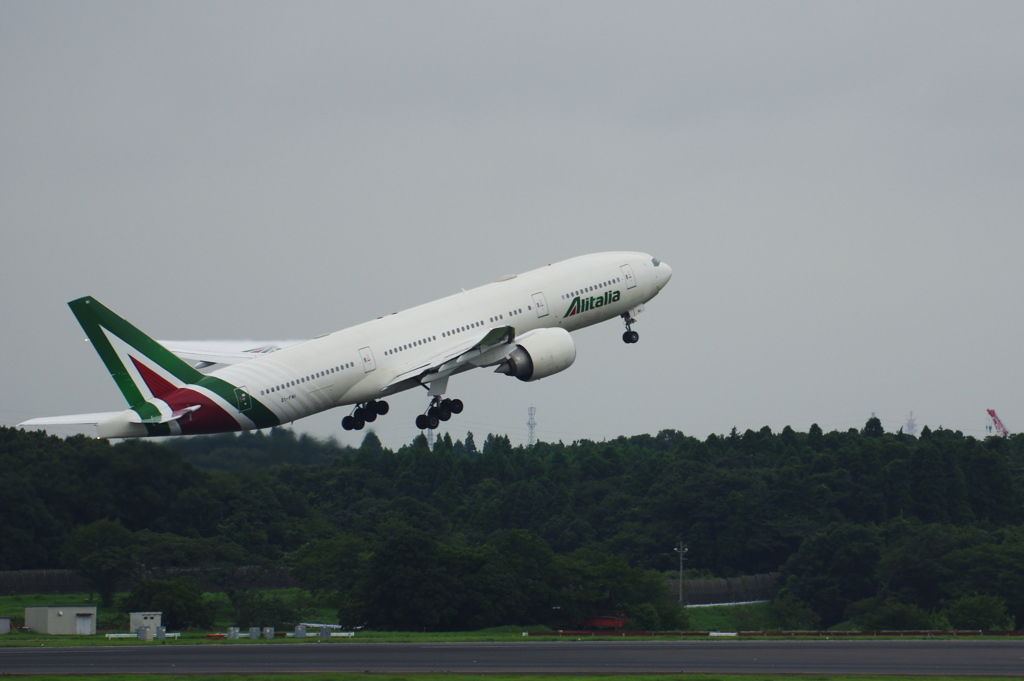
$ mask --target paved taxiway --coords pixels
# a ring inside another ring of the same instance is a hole
[[[889,641],[814,641],[612,642],[607,641],[428,644],[344,643],[107,646],[74,648],[61,647],[0,648],[0,674],[123,673],[332,672],[559,672],[658,672],[857,674],[922,674],[1024,676],[1024,642],[1015,640]]]

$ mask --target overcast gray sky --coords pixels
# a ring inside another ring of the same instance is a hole
[[[914,412],[921,424],[985,435],[986,408],[996,408],[1011,430],[1024,430],[1021,294],[1024,235],[1024,2],[285,2],[4,2],[0,7],[0,217],[3,236],[0,418],[8,426],[38,416],[121,409],[124,402],[65,303],[92,294],[154,337],[178,339],[308,338],[553,261],[600,250],[643,250],[671,264],[675,278],[639,319],[640,343],[625,346],[617,320],[576,333],[577,361],[570,370],[531,385],[481,370],[453,378],[449,394],[467,401],[466,411],[446,424],[454,438],[496,432],[525,443],[528,407],[536,406],[537,437],[548,441],[605,438],[674,428],[701,438],[733,428],[861,428],[873,411],[894,431]],[[374,430],[393,448],[410,441],[427,398],[418,391],[397,396]],[[363,436],[340,430],[341,409],[297,423],[294,428],[356,445]]]

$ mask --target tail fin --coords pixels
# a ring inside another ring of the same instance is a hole
[[[160,398],[187,384],[197,383],[204,377],[201,373],[92,297],[84,297],[67,303],[126,399],[130,407],[136,407],[153,397]]]

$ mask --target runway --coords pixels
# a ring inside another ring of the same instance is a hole
[[[1024,642],[983,640],[963,641],[813,641],[617,642],[604,641],[428,644],[340,643],[108,646],[65,648],[0,648],[0,674],[203,673],[271,673],[348,672],[407,673],[424,672],[501,673],[531,672],[574,673],[658,673],[703,672],[707,673],[884,674],[1024,676]]]

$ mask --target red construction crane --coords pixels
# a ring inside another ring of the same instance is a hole
[[[987,411],[991,418],[996,431],[999,436],[1005,437],[1009,436],[1009,432],[996,413],[994,409],[988,409]]]

